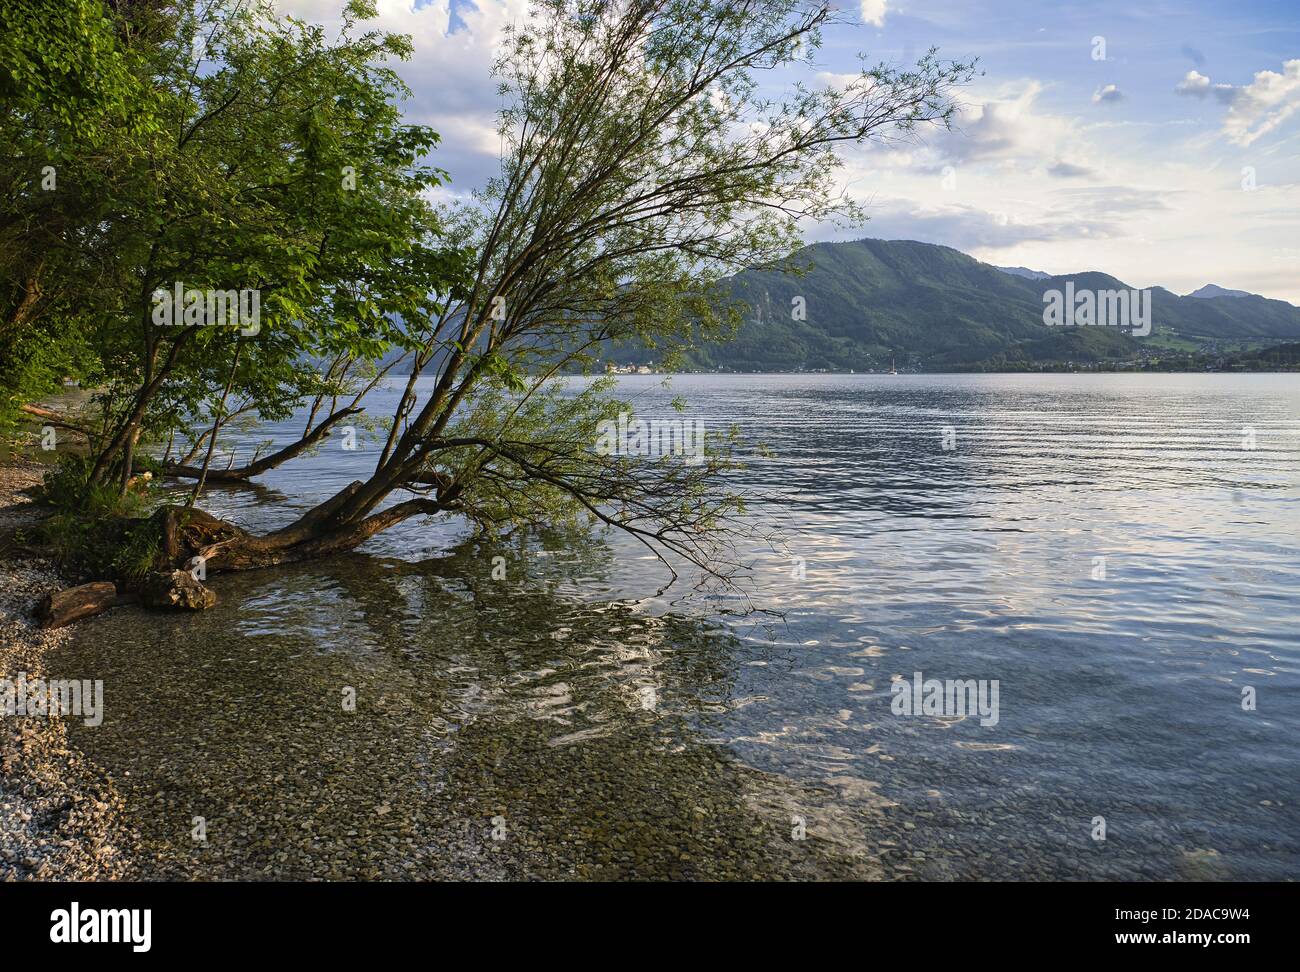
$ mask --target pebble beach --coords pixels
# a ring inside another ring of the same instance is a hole
[[[66,720],[60,716],[0,715],[0,880],[113,880],[131,877],[131,848],[135,838],[126,824],[121,798],[100,770],[68,742]],[[52,675],[46,668],[49,654],[71,635],[67,629],[43,630],[37,627],[31,611],[42,596],[67,585],[48,563],[14,550],[13,535],[36,521],[27,490],[40,482],[42,466],[14,463],[0,466],[0,677],[15,678],[22,672],[31,680]]]

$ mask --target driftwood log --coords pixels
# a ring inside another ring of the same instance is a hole
[[[134,590],[118,591],[118,585],[110,581],[97,581],[45,595],[36,608],[36,618],[43,628],[58,628],[125,604],[135,604],[160,611],[204,611],[217,603],[217,593],[193,578],[188,570],[152,570]]]
[[[138,603],[147,608],[166,610],[203,610],[215,606],[216,593],[193,578],[187,570],[150,572],[133,590],[121,591],[116,583],[106,581],[92,582],[47,595],[37,604],[36,615],[41,628],[56,628],[103,612],[115,606]]]
[[[116,585],[111,582],[101,581],[85,584],[46,595],[38,605],[37,616],[41,628],[56,628],[80,619],[98,614],[120,602]]]

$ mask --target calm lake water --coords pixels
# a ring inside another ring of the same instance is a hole
[[[210,579],[221,603],[201,616],[171,617],[123,609],[83,624],[50,666],[56,676],[104,678],[107,715],[101,728],[74,727],[73,738],[120,786],[146,841],[142,877],[610,878],[851,877],[894,879],[1297,879],[1300,865],[1300,375],[770,376],[628,377],[621,391],[648,415],[685,395],[688,417],[769,446],[736,479],[760,497],[748,514],[783,535],[784,546],[750,545],[752,603],[784,616],[741,614],[680,584],[657,596],[665,574],[638,544],[616,536],[476,542],[459,522],[411,523],[343,559]],[[378,447],[364,441],[355,453],[330,445],[263,478],[264,490],[213,490],[205,505],[254,529],[272,528],[292,515],[272,497],[303,509],[369,471]],[[894,713],[891,682],[924,678],[998,680],[999,719]],[[287,424],[248,436],[244,443],[297,436]],[[204,817],[207,841],[191,838],[194,817]],[[505,557],[506,580],[492,578],[496,556]]]

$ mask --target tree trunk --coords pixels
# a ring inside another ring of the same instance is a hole
[[[10,334],[15,333],[30,321],[33,316],[37,305],[43,295],[38,274],[42,268],[38,265],[37,272],[29,275],[23,287],[23,295],[5,323],[5,333]]]
[[[168,506],[157,513],[162,543],[162,557],[168,566],[175,568],[191,567],[198,558],[207,573],[263,568],[331,556],[352,550],[383,530],[414,516],[433,514],[447,509],[436,500],[423,498],[407,500],[357,522],[340,524],[335,515],[363,484],[357,481],[288,527],[264,536],[255,535],[232,523],[219,519],[200,509]]]

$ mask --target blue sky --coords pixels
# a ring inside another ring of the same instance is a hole
[[[979,58],[983,75],[963,93],[959,132],[899,148],[846,151],[844,182],[873,216],[860,230],[807,227],[808,239],[868,237],[915,239],[951,245],[988,262],[1060,272],[1102,269],[1137,287],[1161,285],[1183,294],[1209,282],[1300,303],[1300,1],[1027,3],[1022,0],[845,0],[810,73],[827,80],[853,70],[859,59],[905,64],[933,45],[948,59]],[[489,174],[499,145],[492,122],[497,100],[488,72],[501,27],[523,15],[524,0],[379,1],[381,25],[413,35],[417,57],[401,70],[415,93],[406,111],[440,131],[445,139],[437,158],[463,192]],[[282,8],[314,20],[333,21],[342,0],[281,0]]]

